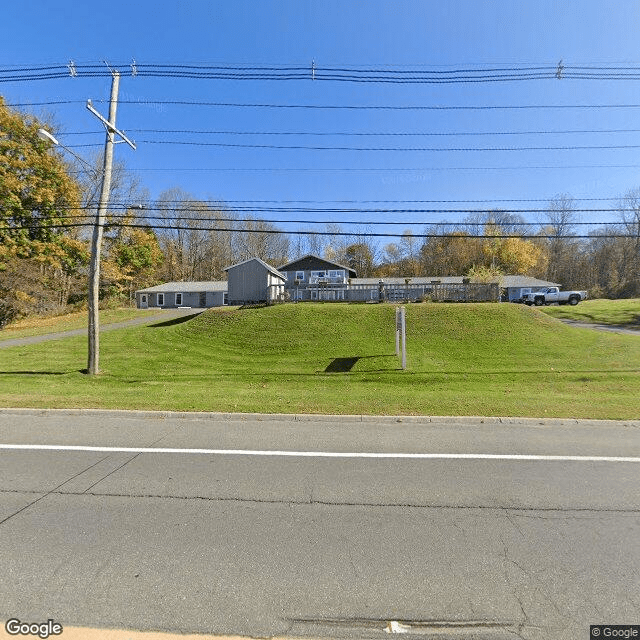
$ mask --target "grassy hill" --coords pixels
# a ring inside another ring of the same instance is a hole
[[[541,308],[548,314],[557,318],[574,320],[580,322],[613,325],[622,325],[635,328],[640,328],[640,299],[619,299],[613,300],[603,299],[585,300],[576,306],[551,306]]]
[[[101,339],[101,377],[90,379],[78,372],[86,362],[86,340],[78,338],[1,350],[0,402],[3,406],[132,408],[217,411],[464,415],[547,416],[624,419],[640,417],[640,338],[569,327],[537,310],[518,305],[476,304],[416,304],[407,306],[408,370],[402,372],[395,354],[393,305],[292,304],[256,309],[215,309],[189,320],[104,333]]]

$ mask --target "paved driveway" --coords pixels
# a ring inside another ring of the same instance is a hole
[[[106,331],[128,327],[143,324],[148,324],[170,320],[184,316],[192,315],[201,313],[204,309],[196,308],[188,309],[173,309],[159,310],[157,315],[141,317],[125,321],[100,325],[100,331]],[[87,335],[87,328],[73,330],[27,337],[11,339],[0,341],[0,348],[19,346],[38,343],[51,340],[56,340],[74,336]]]
[[[566,319],[562,319],[563,322],[574,327],[594,329],[597,330],[606,331],[631,335],[636,335],[640,336],[640,327],[633,328],[628,325],[609,325],[603,324],[585,323]]]

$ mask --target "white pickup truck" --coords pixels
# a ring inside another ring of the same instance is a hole
[[[540,306],[552,304],[552,303],[576,305],[582,300],[587,298],[587,291],[560,291],[558,287],[548,287],[538,291],[524,294],[522,298],[523,303],[530,306],[533,305]]]

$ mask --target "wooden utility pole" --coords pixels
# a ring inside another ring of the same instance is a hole
[[[110,193],[114,146],[116,142],[115,137],[117,135],[135,150],[135,145],[120,131],[116,127],[116,118],[119,83],[119,72],[113,72],[112,81],[109,114],[109,120],[104,119],[93,107],[90,99],[87,103],[87,108],[105,125],[106,133],[101,192],[93,231],[89,272],[88,311],[88,359],[87,374],[92,375],[99,373],[99,293],[100,271],[100,256],[103,230]]]

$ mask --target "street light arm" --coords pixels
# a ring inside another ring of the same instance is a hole
[[[42,128],[37,129],[37,135],[41,140],[50,142],[56,146],[59,146],[75,157],[79,162],[85,166],[87,171],[91,176],[92,178],[97,179],[100,177],[99,173],[84,159],[69,148],[61,143],[49,132]]]

